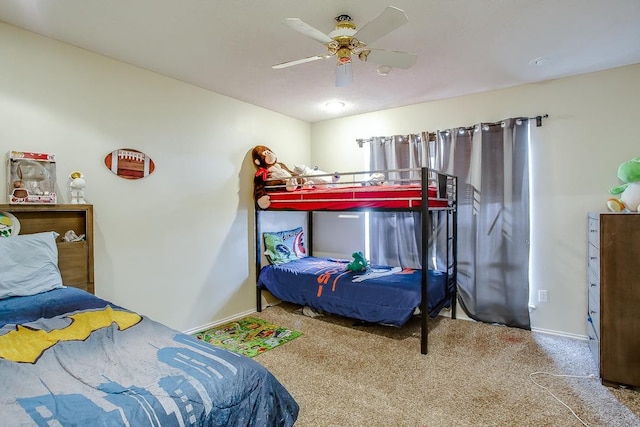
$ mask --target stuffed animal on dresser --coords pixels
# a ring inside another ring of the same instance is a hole
[[[284,187],[288,191],[293,191],[303,184],[303,179],[297,177],[299,174],[288,168],[284,163],[278,162],[276,154],[267,146],[257,145],[252,149],[252,157],[254,165],[257,169],[254,179],[254,199],[258,207],[262,209],[267,209],[270,205],[270,198],[267,193],[268,189],[267,187],[278,186]],[[277,190],[282,189],[277,187],[273,187],[273,190]]]
[[[618,169],[618,177],[622,184],[612,188],[609,191],[611,195],[618,196],[608,199],[607,204],[610,211],[617,212],[625,211],[632,212],[640,212],[640,157],[636,157],[621,164]]]

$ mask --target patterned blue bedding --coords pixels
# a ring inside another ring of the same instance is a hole
[[[315,309],[368,322],[397,326],[402,326],[410,319],[421,302],[421,270],[405,269],[388,266],[373,266],[365,272],[355,272],[347,270],[347,264],[351,261],[330,258],[306,257],[278,265],[269,265],[262,268],[259,276],[257,286],[268,290],[275,296],[284,301],[311,307]],[[446,288],[447,284],[445,272],[428,270],[428,304],[430,317],[437,315],[443,307],[450,305],[450,298]]]
[[[292,426],[300,409],[294,399],[270,372],[256,361],[212,346],[75,288],[62,288],[27,297],[16,297],[0,300],[0,410],[2,426],[70,426]]]

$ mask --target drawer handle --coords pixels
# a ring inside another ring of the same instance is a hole
[[[591,234],[592,233],[594,233],[598,230],[594,229],[590,229]]]
[[[590,314],[595,314],[598,312],[594,310],[592,310],[591,309]]]
[[[598,258],[595,256],[590,256],[590,260],[595,260]]]
[[[591,287],[595,287],[598,285],[594,283],[591,283],[590,285]]]

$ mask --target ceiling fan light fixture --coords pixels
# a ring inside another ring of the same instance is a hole
[[[338,63],[335,69],[335,83],[336,87],[344,87],[349,85],[353,82],[353,77],[352,64],[350,60],[349,62],[341,64],[342,63]]]
[[[323,55],[319,55],[286,62],[271,67],[278,69],[326,58],[336,55],[336,87],[348,86],[353,81],[352,57],[357,57],[363,62],[371,62],[382,65],[378,71],[379,75],[387,75],[394,68],[408,69],[415,64],[417,55],[405,52],[368,48],[369,45],[409,21],[403,10],[388,5],[382,12],[359,29],[348,14],[340,14],[335,19],[336,23],[333,31],[327,34],[311,26],[298,18],[285,18],[282,23],[294,30],[324,45],[328,52]]]

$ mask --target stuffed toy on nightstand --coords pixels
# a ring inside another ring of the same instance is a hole
[[[618,177],[623,184],[612,188],[608,191],[615,196],[619,196],[619,198],[610,198],[607,202],[608,209],[614,212],[628,211],[631,212],[640,212],[640,157],[637,157],[621,164],[618,169]]]

